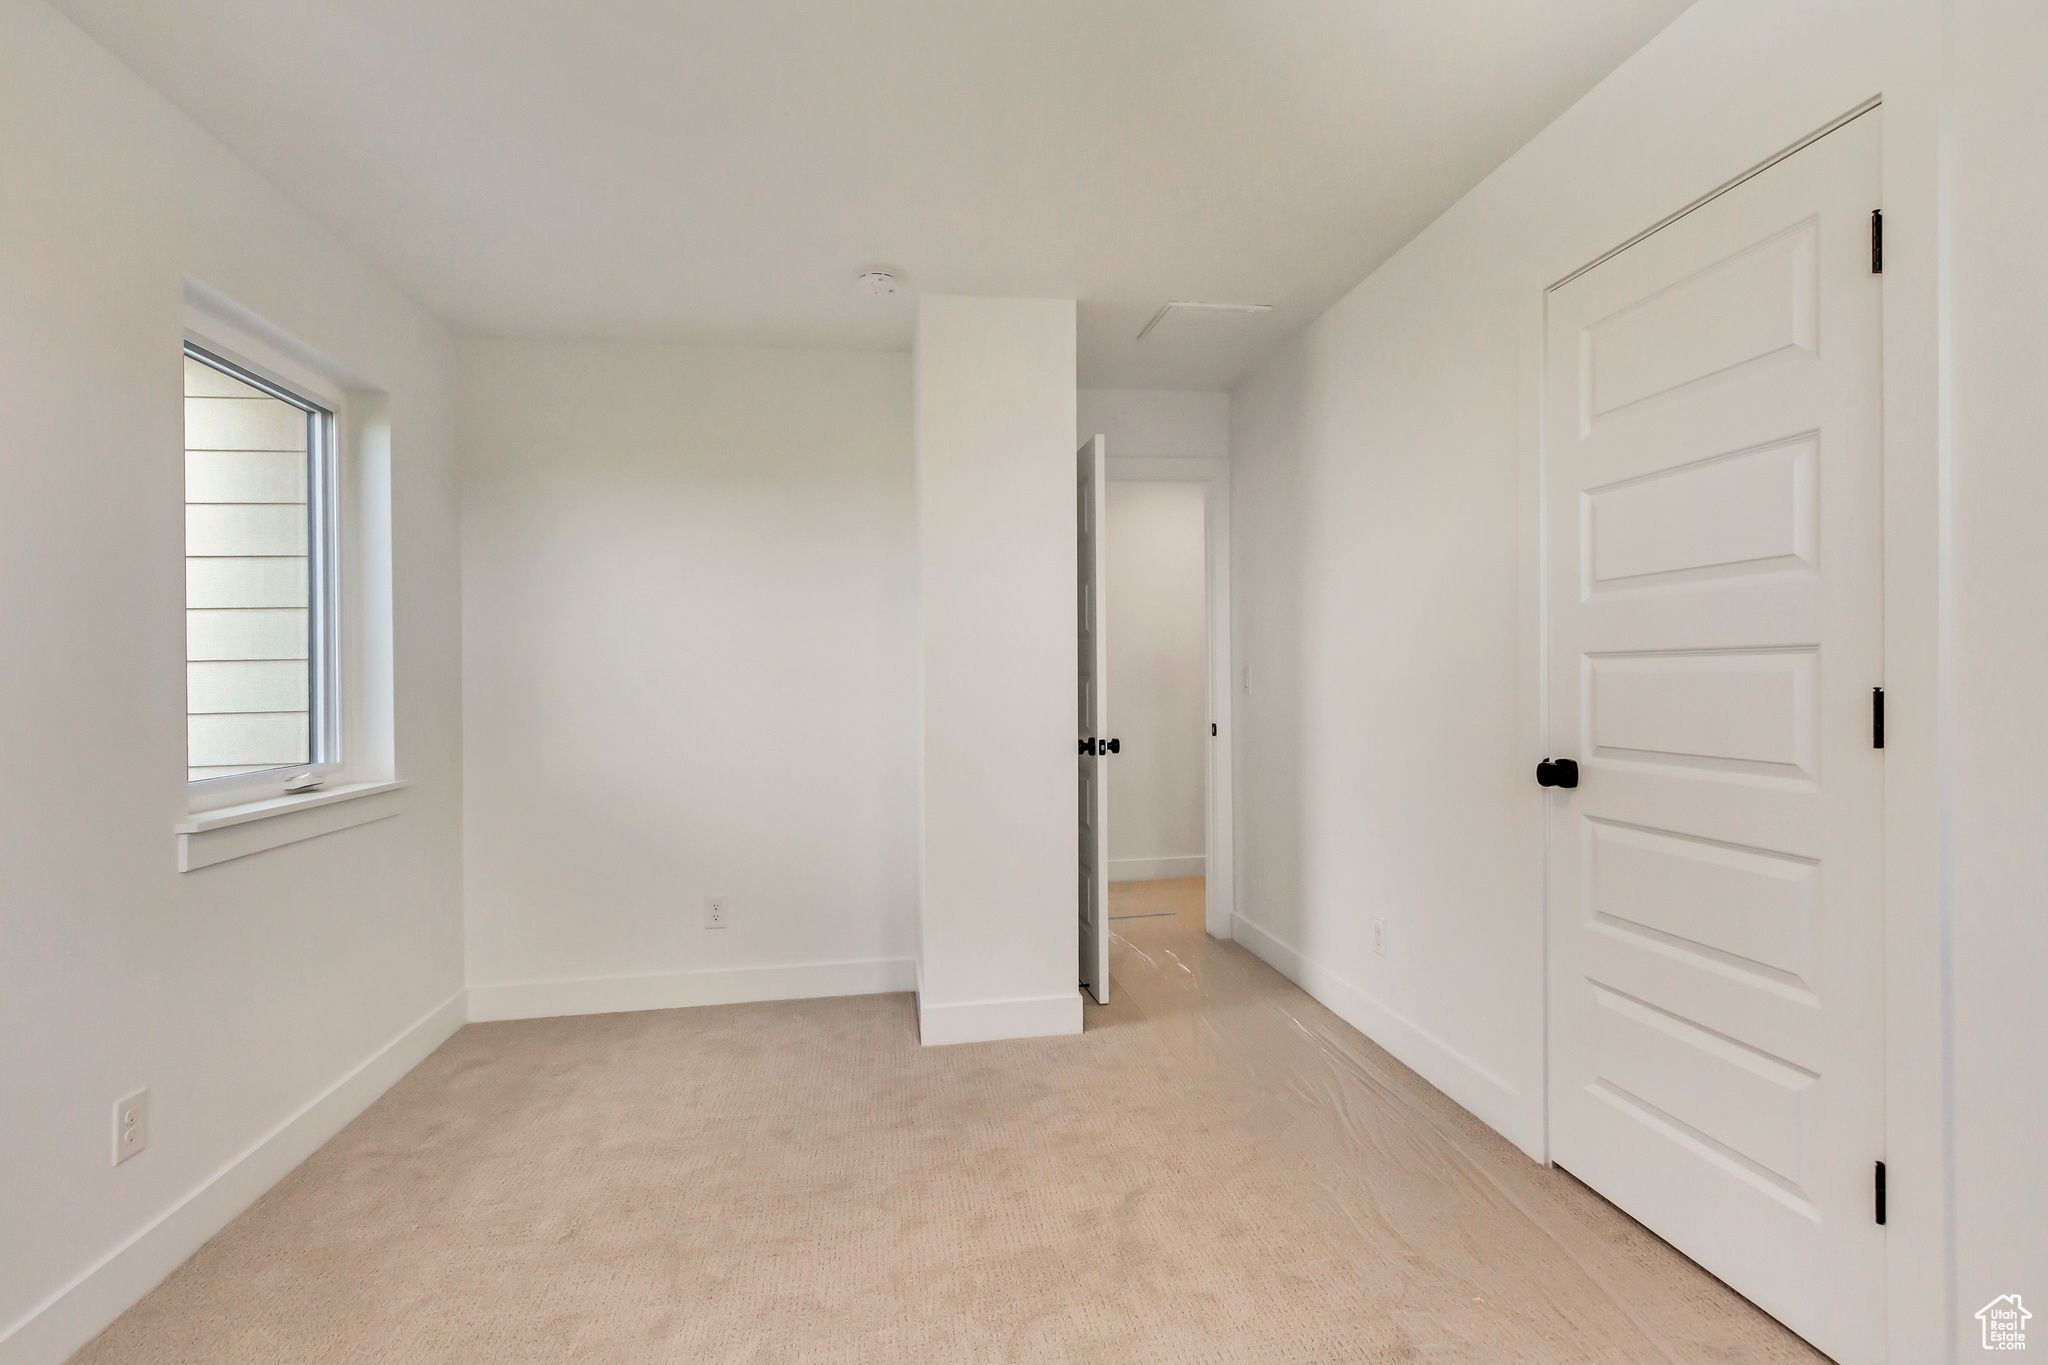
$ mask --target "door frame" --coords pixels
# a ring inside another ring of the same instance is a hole
[[[1205,841],[1205,927],[1211,938],[1233,939],[1238,861],[1234,844],[1232,666],[1230,583],[1230,462],[1222,457],[1119,457],[1111,453],[1107,460],[1107,482],[1170,482],[1200,484],[1205,492],[1205,579],[1208,717],[1218,730],[1207,746]]]
[[[1548,752],[1550,634],[1543,393],[1548,366],[1549,291],[1852,120],[1870,112],[1883,119],[1880,199],[1886,227],[1882,282],[1883,684],[1887,692],[1883,846],[1885,1153],[1888,1198],[1885,1269],[1887,1358],[1895,1362],[1948,1359],[1955,1333],[1954,1254],[1947,1231],[1952,1146],[1946,1080],[1949,995],[1944,852],[1946,745],[1942,723],[1952,676],[1945,607],[1950,555],[1944,325],[1940,301],[1945,275],[1937,92],[1923,79],[1909,79],[1809,128],[1694,199],[1634,232],[1548,243],[1540,272],[1527,276],[1519,404],[1523,773]],[[1551,1053],[1549,801],[1545,798],[1541,825],[1543,982],[1542,1159],[1550,1160],[1549,1074]]]

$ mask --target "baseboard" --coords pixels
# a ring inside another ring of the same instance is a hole
[[[458,991],[238,1156],[173,1207],[60,1290],[0,1336],[0,1365],[59,1365],[158,1284],[205,1243],[441,1045],[466,1023],[465,992]]]
[[[1518,1088],[1469,1057],[1378,1002],[1334,972],[1306,957],[1300,950],[1240,914],[1233,921],[1234,940],[1275,969],[1538,1162],[1544,1160],[1541,1106],[1531,1113],[1531,1105]]]
[[[928,1046],[1077,1034],[1082,1032],[1083,1011],[1079,989],[1047,997],[929,1005],[920,995],[919,1004],[920,1043]]]
[[[1205,857],[1201,855],[1114,859],[1108,862],[1109,877],[1112,882],[1197,877],[1205,875]]]
[[[482,985],[472,985],[469,992],[469,1018],[476,1022],[665,1009],[711,1005],[913,991],[917,986],[913,959],[887,959]]]

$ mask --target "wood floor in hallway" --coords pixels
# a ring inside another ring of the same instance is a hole
[[[1497,1362],[1532,1365],[1819,1361],[1800,1341],[1563,1173],[1540,1168],[1251,955],[1202,933],[1201,880],[1117,885],[1112,1004],[1089,1007],[1081,1036],[924,1049],[907,994],[469,1025],[86,1348],[78,1361],[226,1365],[314,1362],[1204,1362]]]

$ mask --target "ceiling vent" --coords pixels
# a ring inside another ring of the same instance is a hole
[[[1272,304],[1255,304],[1176,301],[1164,304],[1135,339],[1142,341],[1158,329],[1165,335],[1218,334],[1272,309]]]

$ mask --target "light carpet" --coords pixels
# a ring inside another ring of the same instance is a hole
[[[1201,933],[1200,879],[1117,886],[1111,1004],[1087,1007],[1087,1032],[1068,1038],[922,1049],[911,996],[891,995],[472,1025],[464,1029],[88,1346],[76,1361],[264,1365],[292,1362],[1336,1362],[1695,1363],[1820,1361],[1796,1338],[1562,1172],[1540,1168],[1244,950]]]

